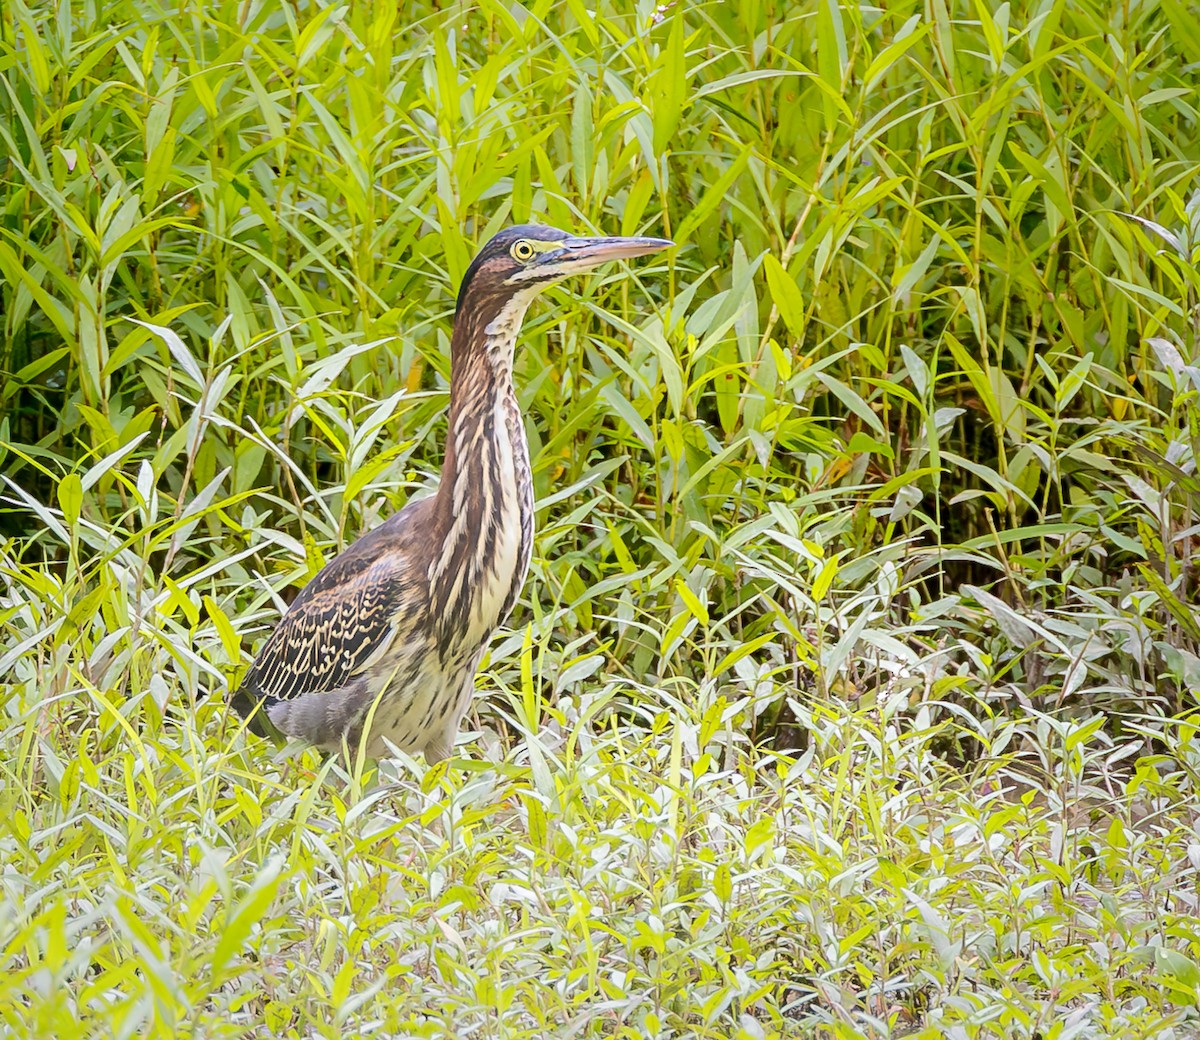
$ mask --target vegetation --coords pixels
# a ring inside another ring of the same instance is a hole
[[[0,1018],[8,1035],[127,1037],[1185,1037],[1200,1031],[1200,612],[1197,586],[1200,309],[1197,91],[1200,25],[1184,0],[835,3],[831,0],[517,2],[8,0],[0,7],[0,699]],[[566,286],[530,315],[517,367],[540,500],[534,575],[480,677],[473,736],[450,766],[358,762],[349,775],[311,750],[275,750],[225,717],[224,696],[291,595],[341,546],[437,479],[454,290],[474,248],[501,225],[532,218],[579,231],[669,234],[680,246],[664,260]]]

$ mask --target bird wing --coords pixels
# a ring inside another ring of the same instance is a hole
[[[300,593],[256,657],[233,701],[240,708],[254,706],[249,701],[287,700],[309,694],[333,692],[345,686],[391,638],[399,617],[410,613],[420,590],[404,553],[377,549],[376,531],[362,539],[330,563]]]

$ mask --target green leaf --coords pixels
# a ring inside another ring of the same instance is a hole
[[[592,109],[593,100],[591,92],[582,83],[576,88],[571,120],[571,150],[573,179],[580,196],[586,205],[590,190],[593,170],[595,166],[594,130]]]
[[[769,816],[756,820],[747,830],[745,836],[745,854],[748,862],[752,862],[761,855],[769,851],[775,836],[775,829],[774,820]]]
[[[858,430],[851,437],[846,449],[848,453],[859,453],[876,454],[890,459],[894,459],[894,452],[890,444],[872,438],[863,431]]]
[[[835,100],[842,96],[844,79],[848,65],[848,51],[840,4],[837,0],[819,0],[817,7],[817,65],[821,83],[824,87],[825,132],[832,132],[835,127],[839,108]]]
[[[205,595],[203,600],[208,616],[216,629],[228,659],[233,664],[238,664],[241,658],[240,641],[227,616],[218,604],[211,596]]]
[[[74,527],[79,520],[82,506],[83,492],[82,482],[78,473],[73,472],[63,477],[57,487],[57,499],[63,514],[63,518],[68,527]]]
[[[892,275],[892,301],[899,304],[925,275],[941,244],[940,236],[933,235],[915,261],[910,264],[897,266]]]
[[[224,978],[227,970],[236,956],[243,950],[253,928],[260,925],[267,909],[276,898],[284,876],[282,856],[277,854],[272,856],[257,874],[247,893],[231,907],[217,931],[217,941],[208,964],[214,981]],[[234,965],[234,974],[240,970]]]
[[[928,35],[929,29],[928,25],[921,24],[921,15],[914,13],[896,33],[892,41],[874,57],[864,73],[864,90],[870,91],[887,70],[915,45],[920,42]]]
[[[733,890],[731,869],[727,863],[720,863],[714,872],[713,891],[719,901],[723,904],[728,904],[732,897]]]
[[[840,567],[837,557],[830,557],[824,560],[812,586],[812,597],[815,603],[822,601],[831,587]]]
[[[747,83],[770,79],[777,79],[796,76],[809,76],[813,74],[807,70],[775,69],[755,69],[731,74],[701,86],[693,91],[692,97],[697,99],[719,93]]]
[[[730,188],[740,175],[748,162],[751,152],[750,146],[746,146],[734,159],[721,175],[709,186],[695,207],[691,209],[675,230],[673,237],[677,245],[682,245],[688,241],[694,232],[708,217],[725,198]]]
[[[205,379],[199,364],[179,335],[169,328],[157,325],[135,318],[129,318],[128,320],[149,330],[161,339],[166,345],[172,357],[197,388],[202,388],[205,384]]]
[[[787,326],[797,340],[802,340],[806,324],[804,299],[796,282],[773,255],[768,254],[763,257],[763,266],[771,295],[774,302]]]
[[[684,49],[684,24],[683,9],[679,8],[672,18],[669,37],[650,82],[650,91],[653,128],[653,143],[656,154],[661,154],[667,150],[682,116],[687,96],[687,74]]]
[[[705,626],[709,625],[709,614],[707,608],[703,603],[689,587],[684,579],[678,577],[675,582],[676,591],[693,617],[699,620],[700,624]]]
[[[614,382],[609,382],[600,388],[601,397],[628,426],[641,443],[649,450],[654,450],[655,438],[649,427],[633,405]]]

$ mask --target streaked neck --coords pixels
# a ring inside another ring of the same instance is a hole
[[[512,370],[516,337],[533,291],[490,310],[462,308],[452,342],[451,400],[445,459],[436,504],[441,539],[432,555],[428,575],[442,655],[472,652],[507,615],[525,578],[532,542],[533,513],[532,480],[527,445],[513,385]]]
[[[440,494],[445,494],[467,462],[470,445],[481,437],[492,437],[505,432],[493,429],[490,420],[499,399],[515,401],[512,373],[516,339],[527,309],[537,289],[530,289],[501,301],[492,296],[479,299],[469,296],[457,315],[451,346],[450,404],[446,450]]]

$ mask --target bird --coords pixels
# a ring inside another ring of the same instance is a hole
[[[429,765],[448,758],[473,695],[476,672],[489,639],[510,614],[528,573],[534,533],[533,486],[528,447],[513,381],[514,349],[527,308],[538,294],[561,279],[611,261],[653,254],[674,245],[670,240],[650,237],[579,237],[548,225],[525,224],[502,229],[479,250],[464,274],[457,297],[451,346],[448,428],[439,483],[434,494],[413,500],[333,558],[298,594],[256,656],[229,702],[255,733],[292,738],[327,751],[362,751],[373,760],[390,755],[391,747],[410,754],[420,751]]]

